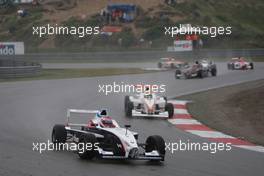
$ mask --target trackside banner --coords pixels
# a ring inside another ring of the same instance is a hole
[[[23,55],[24,53],[24,42],[0,42],[0,55]]]
[[[192,41],[188,40],[176,40],[178,41],[174,41],[174,46],[169,46],[167,50],[170,51],[172,51],[173,53],[173,51],[177,52],[178,51],[192,51],[193,47],[192,45]]]

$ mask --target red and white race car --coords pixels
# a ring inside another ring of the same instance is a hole
[[[230,62],[227,65],[228,69],[231,70],[243,70],[254,69],[254,65],[253,62],[249,62],[244,59],[246,58],[240,57],[236,58],[232,58]]]
[[[145,93],[140,93],[133,96],[125,96],[125,113],[127,117],[137,116],[138,117],[153,117],[168,118],[172,118],[174,113],[174,108],[173,104],[167,102],[167,98],[159,96],[154,93],[149,93],[151,94]]]
[[[158,63],[158,68],[179,68],[183,66],[189,64],[186,62],[182,62],[184,61],[175,60],[174,58],[170,58],[171,57],[167,58],[161,58],[159,62]]]

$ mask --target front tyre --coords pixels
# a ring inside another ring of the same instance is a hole
[[[83,147],[78,147],[78,154],[81,159],[92,159],[94,158],[96,154],[95,143],[97,143],[97,141],[96,137],[92,134],[84,134],[80,136],[78,146],[82,146]]]
[[[162,63],[160,62],[157,64],[158,68],[162,68]]]
[[[163,98],[165,101],[166,103],[167,101],[167,97],[165,96],[163,96]]]
[[[211,73],[212,76],[216,76],[217,74],[217,69],[216,68],[212,68]]]
[[[251,61],[250,65],[250,69],[254,70],[252,69],[254,69],[254,65]]]
[[[146,141],[146,145],[145,152],[151,152],[155,150],[157,151],[162,158],[161,162],[162,161],[164,161],[166,151],[165,150],[165,143],[164,139],[160,136],[156,135],[152,135],[154,136],[149,136]]]
[[[126,106],[125,113],[127,117],[131,117],[132,115],[132,111],[134,107],[133,102],[129,101],[128,101]]]

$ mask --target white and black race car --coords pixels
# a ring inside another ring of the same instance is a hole
[[[154,93],[140,93],[133,96],[125,96],[124,109],[125,107],[125,113],[127,117],[135,116],[140,117],[157,117],[168,118],[172,118],[174,114],[174,107],[172,103],[168,103],[166,98],[158,95]]]
[[[187,79],[194,78],[202,78],[210,76],[208,75],[215,76],[217,75],[217,69],[216,64],[213,64],[212,62],[205,59],[204,59],[200,61],[197,61],[193,64],[187,65],[183,68],[179,69],[176,69],[175,74],[175,78],[178,79],[183,78]]]
[[[138,133],[129,130],[130,125],[125,125],[125,128],[121,128],[115,120],[108,116],[106,110],[96,111],[98,110],[85,110],[69,109],[67,112],[67,121],[66,125],[54,125],[52,132],[52,141],[54,144],[59,143],[63,143],[63,144],[71,142],[85,146],[89,145],[91,147],[89,149],[85,148],[84,150],[77,149],[77,152],[80,158],[85,159],[91,159],[95,157],[107,159],[122,159],[141,160],[160,161],[164,161],[165,155],[165,143],[162,137],[156,135],[150,136],[146,139],[145,143],[138,143]],[[91,114],[95,115],[86,123],[73,123],[69,121],[73,118],[71,114],[77,114],[87,115]]]

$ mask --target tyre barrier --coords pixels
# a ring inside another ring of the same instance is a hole
[[[20,61],[8,60],[1,60],[0,63],[0,78],[12,78],[29,77],[36,76],[40,73],[42,68],[41,65],[42,64],[37,63]]]

